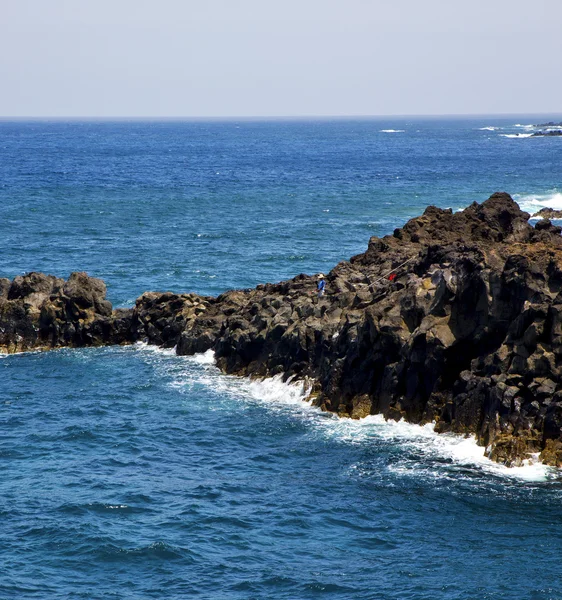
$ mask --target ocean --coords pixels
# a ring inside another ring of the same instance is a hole
[[[385,421],[377,415],[355,422],[321,412],[304,401],[305,389],[273,379],[258,382],[220,374],[210,354],[181,358],[170,350],[138,345],[0,356],[0,599],[313,599],[562,599],[562,472],[539,464],[510,469],[487,460],[471,438],[436,434],[428,427]],[[144,290],[213,294],[323,271],[365,250],[370,237],[387,235],[432,204],[457,210],[505,190],[531,214],[545,206],[562,209],[562,137],[532,137],[532,125],[558,117],[504,117],[411,119],[119,121],[0,121],[0,278],[37,270],[63,277],[78,270],[103,279],[114,307],[130,307]]]

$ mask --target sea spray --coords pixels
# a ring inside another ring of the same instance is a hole
[[[562,193],[555,189],[547,193],[537,194],[515,194],[514,199],[524,211],[529,212],[531,216],[543,208],[551,208],[555,210],[562,210]]]

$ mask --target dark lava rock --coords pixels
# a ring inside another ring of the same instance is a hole
[[[507,193],[497,193],[481,204],[475,203],[460,213],[429,206],[423,214],[388,236],[370,239],[367,251],[335,266],[326,278],[326,295],[318,299],[315,277],[303,275],[275,284],[264,284],[250,290],[230,291],[214,299],[191,294],[145,292],[130,311],[110,311],[102,282],[74,273],[68,282],[32,273],[9,284],[0,279],[0,348],[12,352],[37,347],[93,345],[143,340],[189,354],[214,349],[218,366],[227,373],[256,377],[282,375],[285,380],[310,380],[313,402],[327,411],[354,418],[376,413],[417,423],[435,422],[436,431],[474,434],[491,459],[513,466],[538,453],[545,463],[562,466],[562,239],[559,228],[544,220],[531,227],[528,213],[522,212]]]
[[[234,292],[217,299],[181,334],[178,351],[185,354],[213,347],[219,367],[225,372],[260,377],[282,373],[285,378],[314,380],[314,402],[324,409],[355,418],[381,412],[388,418],[403,418],[416,423],[435,422],[437,430],[474,434],[492,459],[514,465],[545,449],[548,440],[561,438],[560,428],[546,426],[549,403],[562,386],[559,364],[562,359],[562,239],[559,229],[543,222],[535,229],[509,195],[499,192],[482,204],[474,204],[459,213],[431,207],[390,236],[371,239],[366,252],[336,266],[327,276],[327,295],[316,299],[314,278],[303,275],[275,285],[269,284],[246,292]],[[557,452],[543,453],[543,460],[555,464]]]
[[[15,277],[8,287],[5,280],[0,280],[0,350],[6,352],[16,352],[37,349],[46,349],[64,346],[84,346],[123,343],[131,340],[131,330],[132,310],[123,310],[113,311],[111,304],[105,299],[106,287],[102,280],[90,277],[84,273],[72,273],[67,281],[40,273],[33,272],[22,276]]]
[[[535,132],[531,134],[531,137],[553,137],[562,136],[562,130],[558,129],[554,130],[543,130]]]

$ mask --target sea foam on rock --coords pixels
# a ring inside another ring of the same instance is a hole
[[[458,213],[433,207],[384,238],[371,238],[366,252],[339,264],[327,275],[327,294],[318,300],[315,291],[315,278],[303,274],[282,283],[261,285],[251,290],[230,291],[214,299],[193,294],[145,293],[129,311],[112,311],[105,299],[105,286],[98,280],[74,273],[68,283],[36,273],[10,283],[0,279],[0,347],[12,352],[37,346],[88,345],[141,341],[176,348],[180,355],[214,350],[218,366],[227,373],[258,377],[275,376],[316,381],[311,393],[313,402],[327,411],[354,418],[377,414],[421,424],[435,422],[436,431],[474,434],[491,459],[514,466],[538,453],[545,463],[562,466],[562,239],[559,228],[544,220],[531,227],[528,215],[505,193],[497,193],[481,204],[475,203]]]

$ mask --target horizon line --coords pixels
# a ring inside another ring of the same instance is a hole
[[[518,116],[532,117],[551,116],[558,117],[562,116],[562,112],[540,112],[536,113],[530,112],[511,112],[507,113],[468,113],[418,114],[391,114],[369,115],[272,115],[215,115],[193,116],[182,115],[167,116],[149,115],[143,116],[111,115],[105,116],[83,115],[74,116],[28,115],[17,116],[13,115],[0,115],[0,121],[37,121],[41,120],[64,121],[197,121],[228,121],[239,120],[244,121],[291,120],[368,120],[401,119],[478,118],[506,118]]]

